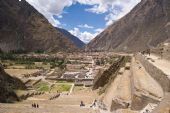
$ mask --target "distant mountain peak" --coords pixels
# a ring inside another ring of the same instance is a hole
[[[64,29],[60,28],[58,28],[56,27],[57,30],[65,35],[65,37],[66,37],[76,45],[76,47],[81,48],[83,48],[85,45],[85,43],[79,39],[79,38],[71,34],[71,33]]]

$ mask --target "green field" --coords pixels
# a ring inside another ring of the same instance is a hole
[[[72,85],[64,83],[62,84],[56,84],[51,88],[51,92],[68,92],[70,90],[71,86]]]
[[[48,92],[50,88],[48,83],[46,82],[40,82],[36,84],[35,87],[37,90],[38,91]]]

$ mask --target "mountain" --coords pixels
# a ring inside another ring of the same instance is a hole
[[[19,0],[0,0],[0,50],[4,52],[17,51],[24,51],[29,52],[42,50],[41,51],[53,52],[62,51],[73,51],[78,48],[76,48],[76,46],[61,33],[54,28],[47,20],[47,19],[36,10],[24,0],[23,0],[19,2]]]
[[[1,64],[0,65],[0,102],[7,102],[18,101],[18,98],[14,91],[14,90],[21,89],[21,90],[26,88],[24,84],[25,83],[21,83],[23,82],[19,80],[20,79],[14,78],[12,77],[5,72]]]
[[[62,33],[70,40],[77,46],[75,47],[81,48],[85,46],[85,43],[83,42],[77,37],[68,32],[67,30],[59,28],[55,28]]]
[[[100,34],[86,46],[89,50],[112,51],[118,51],[133,52],[140,51],[145,49],[154,47],[163,42],[169,38],[170,38],[170,0],[141,0],[141,2],[129,13],[125,16],[110,26]]]

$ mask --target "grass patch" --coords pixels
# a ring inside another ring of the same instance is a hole
[[[70,90],[71,86],[72,85],[66,84],[56,84],[51,88],[51,92],[58,92],[56,91],[61,92],[65,92]]]
[[[56,83],[72,83],[74,82],[64,81],[56,81]]]
[[[49,84],[45,82],[39,82],[41,83],[37,83],[35,86],[35,87],[38,91],[42,91],[46,92],[49,91],[50,87],[49,89]]]

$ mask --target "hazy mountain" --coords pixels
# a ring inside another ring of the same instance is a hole
[[[79,48],[81,48],[85,46],[85,43],[83,42],[77,37],[68,32],[67,30],[59,28],[55,28],[62,33],[70,40]]]
[[[31,51],[35,51],[39,50],[51,52],[62,51],[72,51],[76,49],[76,46],[61,33],[54,28],[47,20],[47,19],[36,10],[24,0],[22,0],[20,3],[19,0],[0,0],[0,49],[3,51],[7,52],[12,51],[16,51],[21,50],[30,52]]]
[[[87,45],[88,49],[95,50],[99,50],[120,51],[128,51],[126,52],[138,51],[143,50],[147,48],[155,46],[169,38],[170,38],[170,0],[141,0],[141,2],[128,14],[110,26]]]

